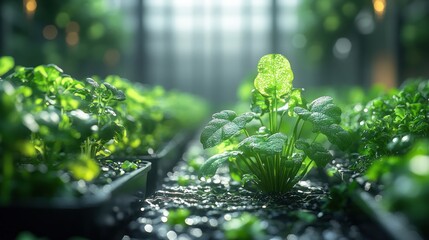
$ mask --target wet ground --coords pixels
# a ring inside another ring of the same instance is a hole
[[[232,181],[226,171],[222,171],[211,179],[198,179],[196,171],[190,162],[195,160],[195,155],[191,158],[185,154],[184,160],[179,161],[175,168],[167,176],[161,189],[145,199],[136,211],[137,213],[126,227],[123,239],[235,239],[286,239],[290,240],[303,239],[366,239],[360,231],[344,213],[327,211],[324,207],[329,197],[328,186],[312,178],[302,181],[290,192],[280,197],[273,197],[243,189],[240,184]]]

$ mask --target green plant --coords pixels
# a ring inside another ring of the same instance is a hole
[[[56,168],[69,168],[75,177],[80,179],[91,180],[97,176],[99,171],[95,158],[101,155],[107,156],[105,144],[116,136],[121,134],[121,126],[117,124],[117,117],[112,107],[115,101],[123,101],[126,97],[121,91],[107,83],[98,83],[89,78],[85,82],[77,80],[66,74],[57,65],[49,64],[33,68],[17,67],[14,72],[4,79],[15,85],[24,97],[23,105],[34,118],[40,129],[32,135],[32,142],[38,153],[35,160]]]
[[[249,213],[245,212],[238,216],[228,221],[223,224],[223,228],[226,239],[230,240],[247,239],[263,239],[267,236],[264,230],[266,227],[261,220],[257,217]]]
[[[77,80],[66,74],[56,65],[50,64],[33,67],[16,67],[14,71],[0,81],[0,92],[1,96],[0,109],[2,113],[0,117],[1,128],[0,135],[0,168],[1,202],[6,203],[13,199],[22,199],[30,196],[49,197],[58,196],[79,195],[66,184],[74,180],[80,180],[91,181],[97,177],[100,171],[98,157],[107,155],[105,144],[121,134],[122,129],[117,123],[116,115],[112,107],[115,101],[122,101],[125,97],[121,91],[105,83],[98,84],[90,80],[86,82]],[[9,72],[14,65],[12,58],[4,57],[0,59],[2,74]]]
[[[124,132],[117,140],[108,145],[109,150],[118,155],[143,155],[152,154],[160,148],[163,143],[173,137],[179,132],[192,130],[201,123],[206,116],[207,104],[202,100],[192,95],[175,91],[167,91],[163,88],[159,86],[151,87],[131,82],[117,76],[108,76],[104,81],[119,89],[124,89],[124,92],[127,97],[124,101],[118,102],[113,106],[115,112],[119,115],[120,121],[120,125],[125,127]],[[191,118],[189,112],[193,113]]]
[[[260,190],[270,193],[284,193],[291,189],[298,181],[302,179],[315,163],[318,167],[323,167],[333,158],[321,142],[317,141],[319,136],[325,136],[332,143],[344,149],[350,141],[349,134],[338,125],[341,120],[341,111],[333,102],[332,98],[325,96],[317,99],[308,104],[301,96],[301,90],[292,87],[293,75],[289,61],[280,54],[269,54],[261,58],[258,64],[258,74],[254,82],[255,88],[252,92],[252,98],[251,111],[238,116],[232,110],[225,110],[214,114],[212,119],[203,130],[200,140],[204,148],[211,148],[219,145],[224,148],[221,153],[215,155],[208,159],[200,169],[200,174],[207,177],[213,176],[221,164],[229,163],[230,169],[238,175],[244,183],[251,183]],[[313,126],[313,135],[310,140],[304,140],[302,135],[303,129],[309,126]],[[293,125],[285,124],[287,117],[297,119]]]
[[[181,209],[177,209],[169,211],[168,212],[167,219],[167,223],[171,225],[185,225],[185,219],[189,217],[191,213],[189,209],[183,208],[179,208]]]
[[[375,98],[366,104],[358,104],[354,107],[352,112],[348,114],[347,126],[360,140],[356,151],[370,159],[374,160],[384,156],[405,154],[410,148],[416,139],[429,137],[429,106],[428,102],[429,96],[429,80],[410,80],[405,82],[401,89],[392,92]]]
[[[79,188],[73,182],[82,180],[96,184],[103,182],[96,178],[100,173],[100,165],[114,165],[105,158],[113,152],[119,155],[147,155],[152,148],[152,154],[165,141],[182,129],[192,129],[203,116],[205,103],[194,104],[188,110],[185,106],[192,102],[198,102],[195,97],[182,93],[165,91],[162,87],[146,88],[116,76],[109,76],[103,80],[96,77],[79,80],[67,75],[57,66],[52,64],[29,67],[14,66],[14,60],[10,57],[1,57],[0,65],[0,124],[0,203],[8,204],[11,200],[35,197],[74,196],[84,194],[86,188]],[[139,165],[126,161],[118,165],[122,172],[135,170]],[[187,111],[197,112],[192,119],[187,115]]]
[[[405,215],[420,230],[422,234],[426,236],[429,232],[427,228],[429,208],[427,202],[429,195],[429,139],[425,139],[416,141],[405,155],[401,156],[385,156],[373,163],[366,173],[369,180],[383,184],[384,188],[380,194],[382,198],[381,202],[389,211],[398,212]]]

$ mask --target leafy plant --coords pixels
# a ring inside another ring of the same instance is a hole
[[[425,139],[416,141],[405,155],[401,156],[385,156],[373,163],[366,173],[366,176],[371,180],[385,185],[381,193],[382,199],[381,203],[389,210],[395,212],[399,212],[407,217],[418,229],[424,236],[428,236],[429,232],[427,227],[429,207],[426,200],[429,198],[429,139]]]
[[[99,169],[94,157],[101,155],[108,155],[104,145],[122,131],[120,127],[115,121],[117,116],[112,107],[114,101],[121,101],[125,99],[125,95],[119,90],[106,83],[98,83],[89,78],[85,83],[65,74],[57,65],[49,64],[31,68],[17,67],[15,71],[4,79],[15,85],[25,96],[24,105],[34,117],[40,129],[32,135],[32,142],[38,152],[36,160],[57,168],[69,168],[75,177],[79,179],[91,180],[98,175]]]
[[[176,134],[181,131],[189,131],[199,125],[206,116],[207,104],[194,96],[184,93],[172,91],[167,91],[160,86],[150,87],[128,81],[117,76],[109,76],[104,80],[111,85],[119,89],[124,89],[124,93],[127,97],[124,101],[118,102],[113,106],[114,111],[118,114],[119,118],[118,123],[125,128],[123,134],[113,142],[108,145],[109,150],[118,155],[145,155],[150,154],[159,149],[161,144],[170,139]],[[193,112],[192,117],[188,113]]]
[[[283,56],[279,54],[270,54],[262,57],[258,64],[258,74],[254,82],[255,88],[252,92],[251,112],[238,115],[233,111],[225,110],[214,114],[212,119],[203,130],[200,140],[204,148],[210,148],[222,146],[224,150],[208,159],[199,170],[201,175],[207,177],[213,176],[218,168],[224,164],[229,163],[230,169],[238,175],[244,183],[250,183],[260,190],[269,193],[284,193],[291,189],[297,182],[301,180],[314,164],[322,168],[333,158],[323,144],[317,141],[319,136],[325,136],[332,143],[342,148],[346,148],[350,140],[349,134],[339,126],[341,119],[341,111],[339,107],[335,106],[331,97],[321,97],[308,104],[301,96],[301,89],[296,89],[292,87],[293,74],[289,61]],[[312,139],[302,139],[302,129],[312,126],[313,134]],[[284,119],[289,117],[296,119],[295,125],[286,125]]]
[[[91,181],[97,177],[100,171],[97,157],[107,154],[105,150],[105,144],[119,134],[121,129],[116,123],[116,115],[111,106],[114,101],[119,101],[125,98],[121,91],[103,83],[95,87],[87,82],[79,81],[66,74],[56,65],[50,64],[32,68],[18,67],[11,74],[0,80],[1,106],[0,152],[1,165],[0,182],[2,194],[1,202],[6,203],[12,198],[17,199],[35,195],[45,197],[74,195],[66,185],[71,179]],[[8,58],[1,58],[7,60],[4,68],[7,72],[13,62]]]
[[[428,103],[429,95],[429,80],[410,80],[403,85],[401,89],[395,91],[375,98],[366,104],[359,104],[354,107],[354,111],[348,115],[347,127],[360,139],[357,151],[371,160],[374,160],[384,156],[405,154],[410,148],[417,138],[429,138],[429,107]]]
[[[134,153],[147,155],[150,149],[155,149],[182,129],[192,129],[204,117],[201,110],[206,104],[195,104],[187,110],[185,106],[191,102],[199,102],[195,97],[182,93],[167,92],[162,87],[146,88],[116,76],[110,76],[103,80],[96,77],[79,80],[67,75],[58,66],[51,64],[32,67],[17,67],[12,71],[14,64],[13,58],[3,56],[0,60],[0,75],[5,77],[0,79],[0,154],[0,204],[7,204],[14,200],[35,197],[75,196],[82,194],[90,188],[78,188],[73,182],[82,180],[96,184],[105,184],[98,177],[101,171],[106,171],[106,166],[117,165],[122,172],[134,170],[139,167],[136,163],[127,161],[113,164],[106,158],[112,153],[126,155]],[[197,112],[191,118],[187,111]],[[100,163],[104,168],[100,168]]]

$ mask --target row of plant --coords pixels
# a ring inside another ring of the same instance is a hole
[[[50,64],[33,67],[14,67],[13,58],[3,56],[0,60],[0,89],[1,95],[0,110],[2,114],[0,120],[0,176],[1,204],[7,204],[14,200],[31,197],[46,197],[80,195],[90,190],[90,188],[81,188],[82,180],[89,183],[98,177],[104,170],[100,166],[112,163],[105,158],[113,155],[130,156],[142,156],[156,153],[162,145],[180,131],[193,129],[205,116],[206,106],[203,101],[187,94],[173,91],[167,91],[160,87],[149,87],[115,76],[109,76],[104,79],[96,77],[79,80],[67,75],[58,66]],[[132,163],[122,164],[123,170],[136,168]],[[189,111],[193,112],[192,118],[188,115]]]
[[[249,97],[251,101],[251,111],[240,114],[230,110],[225,110],[214,114],[212,119],[203,130],[200,139],[202,144],[213,156],[206,160],[200,170],[200,176],[212,177],[221,166],[228,166],[231,178],[242,183],[247,189],[261,191],[271,195],[283,195],[290,190],[309,173],[313,165],[323,169],[332,184],[329,208],[344,211],[345,203],[359,191],[370,191],[378,204],[392,213],[406,216],[421,234],[428,234],[426,229],[429,209],[425,203],[428,197],[429,173],[429,80],[410,80],[398,89],[393,89],[386,93],[379,88],[375,88],[368,92],[358,88],[351,89],[344,94],[331,94],[338,97],[337,101],[346,111],[342,114],[341,109],[333,104],[333,98],[328,96],[321,97],[311,102],[307,101],[305,96],[312,95],[292,87],[293,73],[287,59],[277,53],[263,56],[258,64],[258,74],[253,82],[254,86]]]
[[[351,131],[355,138],[353,147],[349,151],[349,157],[353,162],[348,163],[348,168],[357,173],[361,174],[366,181],[373,186],[374,195],[378,195],[382,206],[393,213],[405,216],[417,229],[423,235],[428,235],[427,226],[429,209],[426,203],[429,196],[428,188],[429,184],[429,80],[419,79],[413,79],[405,82],[400,88],[392,90],[368,101],[355,104],[345,116],[345,126]]]

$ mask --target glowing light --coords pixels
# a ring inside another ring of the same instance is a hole
[[[45,39],[50,40],[52,40],[56,38],[58,34],[57,28],[53,25],[48,25],[43,28],[43,32],[42,32]]]
[[[24,9],[28,17],[32,17],[34,14],[37,8],[37,4],[36,0],[23,0],[23,3]]]
[[[346,59],[349,55],[351,51],[352,47],[352,44],[350,40],[346,38],[339,38],[336,42],[333,49],[334,56],[338,58],[339,59]]]
[[[79,36],[77,32],[69,32],[68,34],[67,32],[66,39],[66,43],[70,46],[74,46],[78,44],[79,40]]]
[[[386,0],[373,0],[373,7],[376,14],[379,18],[382,18],[384,14],[386,6]]]
[[[79,42],[79,37],[80,25],[76,22],[72,21],[67,24],[66,29],[67,34],[66,37],[66,43],[70,46],[74,46],[78,44]]]

